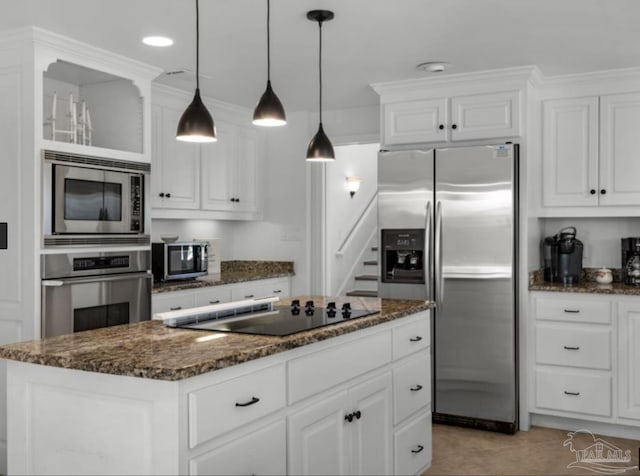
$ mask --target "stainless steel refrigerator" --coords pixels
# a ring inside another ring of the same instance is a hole
[[[488,429],[509,433],[517,431],[517,340],[516,336],[517,210],[518,144],[403,151],[381,151],[379,155],[378,183],[379,267],[379,296],[385,298],[431,299],[436,302],[433,318],[432,351],[433,399],[432,404],[434,421]]]

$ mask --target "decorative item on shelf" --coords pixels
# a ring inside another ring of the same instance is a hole
[[[598,284],[609,284],[613,282],[613,275],[611,269],[606,268],[602,267],[603,268],[597,269],[595,275],[595,279]]]
[[[350,194],[351,199],[359,189],[361,184],[362,180],[360,177],[354,176],[349,176],[345,178],[347,183],[347,188]]]
[[[286,115],[282,104],[272,88],[270,78],[270,0],[267,0],[267,84],[266,89],[257,104],[253,114],[253,124],[268,127],[281,126],[286,124]]]
[[[196,88],[193,100],[189,105],[181,117],[178,124],[176,136],[178,140],[190,142],[212,142],[217,141],[214,123],[213,119],[203,102],[200,96],[199,81],[199,1],[196,0]]]
[[[316,162],[336,160],[333,147],[323,128],[322,115],[322,26],[324,21],[328,21],[334,18],[334,12],[326,10],[312,10],[307,13],[307,19],[318,22],[319,30],[319,125],[318,130],[310,142],[308,147],[306,160]]]
[[[161,240],[166,243],[173,243],[177,241],[179,236],[177,235],[160,235]]]
[[[54,91],[51,102],[51,113],[43,125],[50,125],[51,129],[50,139],[56,141],[61,134],[70,143],[86,145],[92,145],[92,135],[93,129],[91,123],[89,110],[85,101],[77,102],[74,101],[73,93],[69,93],[68,107],[68,111],[66,115],[68,129],[60,128],[61,124],[57,117],[58,103],[57,92]],[[78,106],[80,106],[80,112],[78,115]]]

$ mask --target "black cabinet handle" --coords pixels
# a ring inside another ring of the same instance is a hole
[[[567,350],[578,350],[581,348],[578,346],[564,346],[564,349]]]
[[[240,201],[240,199],[238,198],[236,198],[236,202],[239,203]]]
[[[600,192],[602,195],[606,194],[606,189],[601,189]]]
[[[245,295],[244,297],[248,299],[248,298],[252,298],[256,295],[253,294],[249,294],[251,295]]]
[[[424,387],[422,385],[418,384],[414,387],[412,387],[411,386],[410,391],[415,392],[420,390]]]
[[[216,304],[220,303],[220,300],[215,300],[213,301],[209,301],[209,304]]]
[[[442,124],[441,123],[438,127],[439,130],[443,130],[445,126]]]
[[[171,307],[170,309],[171,311],[180,310],[182,309],[182,306],[178,306],[176,307]]]
[[[416,336],[411,338],[408,340],[411,342],[417,342],[422,340],[422,337],[420,336]]]
[[[457,125],[456,124],[452,124],[452,126],[451,126],[453,130],[456,130],[457,129]]]
[[[256,397],[252,397],[250,401],[244,403],[240,403],[236,402],[235,405],[237,407],[246,407],[254,404],[259,402],[260,400],[260,399]]]
[[[570,392],[565,390],[564,393],[564,394],[574,396],[579,396],[580,394],[580,392]]]
[[[424,446],[420,445],[418,445],[416,449],[411,450],[411,452],[415,454],[419,453],[424,450]]]
[[[274,290],[273,293],[275,294],[280,293],[283,291],[281,290]]]
[[[355,412],[354,415],[356,419],[360,419],[362,415],[360,411],[359,410]]]
[[[159,197],[163,198],[165,195],[163,192],[160,192],[159,195]]]
[[[595,189],[591,189],[590,192],[591,195],[595,195],[596,194],[596,190]]]
[[[349,423],[353,421],[354,415],[353,413],[348,413],[350,414],[345,415],[345,421],[346,419]]]
[[[580,313],[580,310],[578,309],[564,309],[564,312],[567,313]]]
[[[171,197],[171,193],[167,193],[165,194],[166,198],[170,198]]]

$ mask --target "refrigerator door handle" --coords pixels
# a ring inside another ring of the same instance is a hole
[[[435,222],[435,273],[436,295],[436,302],[437,306],[443,308],[444,286],[443,271],[442,248],[442,204],[439,200],[436,205]]]
[[[425,237],[424,243],[426,254],[424,261],[424,270],[426,293],[426,300],[433,300],[432,292],[433,286],[432,280],[433,278],[432,272],[433,258],[433,253],[431,243],[432,209],[432,205],[431,201],[428,201],[426,207]]]

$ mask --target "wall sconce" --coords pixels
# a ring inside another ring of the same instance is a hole
[[[354,176],[350,176],[346,178],[347,184],[347,188],[350,194],[351,199],[359,189],[362,181],[363,180],[359,177]]]

